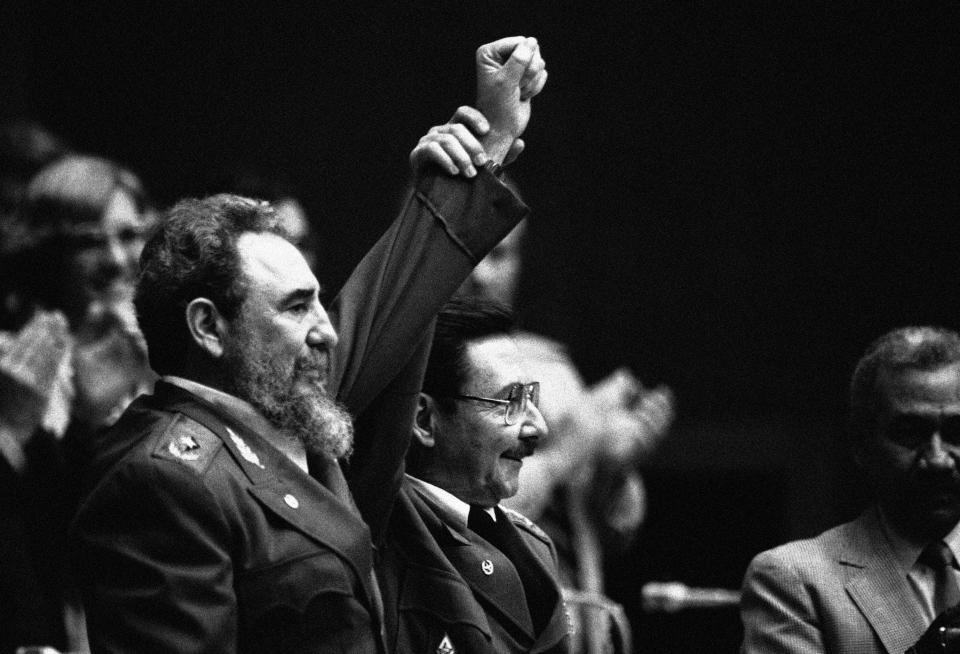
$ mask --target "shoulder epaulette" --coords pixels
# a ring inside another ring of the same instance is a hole
[[[508,516],[515,525],[526,530],[533,535],[547,543],[551,542],[549,536],[531,520],[522,514],[514,510],[501,506],[501,510]]]
[[[164,431],[153,453],[154,457],[178,462],[192,469],[199,474],[205,472],[216,454],[223,446],[222,440],[214,433],[201,424],[182,414],[177,414]]]

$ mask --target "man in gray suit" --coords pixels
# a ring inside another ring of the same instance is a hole
[[[810,539],[790,543],[757,555],[746,573],[741,610],[745,632],[742,653],[793,653],[892,654],[960,651],[948,641],[952,627],[960,626],[954,611],[944,612],[960,601],[956,553],[960,548],[960,334],[931,326],[896,329],[874,342],[859,363],[852,379],[850,423],[854,457],[872,486],[875,503],[858,518]]]

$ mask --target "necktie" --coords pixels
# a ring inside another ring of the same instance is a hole
[[[468,518],[468,527],[476,533],[492,544],[496,545],[497,535],[495,522],[484,507],[471,505]]]
[[[943,541],[937,541],[930,544],[924,549],[919,558],[921,562],[933,569],[935,583],[933,601],[934,612],[938,615],[947,609],[960,603],[960,591],[954,571],[956,562],[953,553]]]
[[[550,619],[553,607],[549,584],[537,576],[534,555],[524,544],[516,530],[505,523],[510,519],[501,513],[496,521],[481,506],[471,506],[468,518],[468,527],[503,553],[513,564],[519,576],[524,589],[528,607],[534,625],[535,633],[539,634]]]

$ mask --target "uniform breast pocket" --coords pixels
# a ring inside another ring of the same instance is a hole
[[[397,652],[430,654],[460,650],[473,651],[487,651],[490,646],[490,631],[486,617],[469,588],[459,577],[442,570],[412,566],[406,568],[398,602],[398,615]]]
[[[367,607],[357,599],[358,589],[354,587],[354,575],[345,562],[332,552],[317,552],[245,573],[237,581],[239,608],[239,641],[244,652],[340,652],[367,651],[360,641],[369,641],[373,652],[371,619]]]

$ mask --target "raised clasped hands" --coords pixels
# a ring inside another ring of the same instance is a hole
[[[543,90],[547,77],[546,65],[541,55],[536,38],[508,37],[481,46],[476,53],[477,77],[477,108],[461,105],[447,123],[432,127],[420,140],[409,156],[415,175],[430,163],[438,165],[449,174],[475,177],[478,168],[490,161],[504,165],[511,163],[523,150],[524,142],[519,138],[529,124],[531,99]]]
[[[531,99],[542,91],[547,80],[546,64],[541,55],[539,45],[536,38],[518,36],[504,38],[481,46],[476,52],[477,80],[477,108],[487,119],[490,129],[482,138],[488,154],[497,163],[503,163],[513,142],[522,135],[528,125],[531,113]]]

